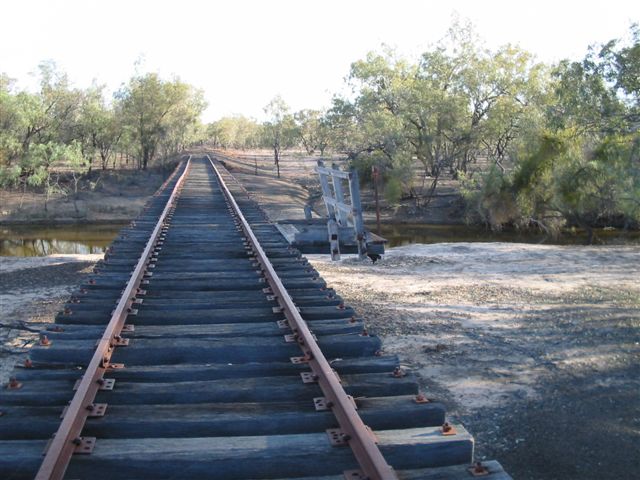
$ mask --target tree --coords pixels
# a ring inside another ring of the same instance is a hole
[[[15,81],[4,74],[0,74],[0,178],[1,183],[12,183],[20,175],[20,169],[16,171],[14,163],[19,156],[21,151],[21,145],[19,132],[22,118],[18,103],[13,92]]]
[[[306,109],[295,113],[294,118],[300,140],[308,155],[312,155],[316,150],[320,151],[322,157],[329,143],[329,133],[330,133],[326,119],[321,111]]]
[[[106,169],[111,156],[122,135],[122,129],[113,106],[106,106],[103,93],[104,87],[93,85],[83,93],[79,110],[79,116],[76,127],[76,134],[81,146],[82,152],[87,162],[90,172],[94,158],[98,154],[100,161],[100,166],[102,170]]]
[[[263,109],[268,118],[264,125],[265,140],[268,142],[274,153],[274,161],[277,171],[277,177],[280,178],[280,163],[281,151],[294,145],[296,136],[295,131],[295,126],[293,118],[289,113],[289,108],[280,95],[278,95],[271,100]]]
[[[260,145],[262,130],[262,126],[253,119],[245,117],[241,115],[224,117],[209,126],[209,137],[213,142],[215,146],[219,146],[223,148],[237,148],[241,149],[254,148]]]
[[[380,151],[389,157],[389,164],[409,168],[408,156],[417,160],[424,170],[419,190],[414,190],[410,180],[404,185],[416,199],[425,198],[424,207],[428,205],[442,175],[448,173],[456,177],[463,173],[480,158],[488,158],[502,167],[502,163],[512,150],[512,145],[529,117],[534,119],[544,71],[541,66],[533,62],[531,54],[507,45],[495,52],[479,47],[480,42],[469,25],[454,24],[446,37],[435,48],[424,53],[417,63],[408,62],[387,48],[382,54],[370,53],[366,59],[354,63],[351,68],[350,80],[357,94],[352,111],[363,112],[357,127],[365,132],[374,128],[376,141],[361,152]],[[425,195],[424,188],[428,178],[430,183]],[[380,135],[388,139],[380,143]]]
[[[149,73],[145,75],[133,77],[127,86],[120,91],[117,96],[121,103],[123,119],[138,146],[138,156],[139,168],[146,169],[148,165],[156,156],[160,142],[164,141],[168,151],[179,149],[187,137],[187,129],[195,126],[200,115],[206,105],[203,99],[202,92],[176,79],[170,82],[164,81],[155,73]]]
[[[23,160],[25,164],[32,173],[27,179],[27,183],[32,186],[42,186],[45,193],[44,210],[47,211],[48,207],[48,202],[52,193],[54,193],[59,189],[58,174],[53,178],[55,166],[59,166],[65,163],[71,164],[74,172],[83,168],[86,164],[79,145],[75,142],[70,145],[65,145],[51,141],[44,143],[31,144],[28,154]],[[77,180],[74,184],[74,192],[77,196]]]
[[[22,184],[25,192],[28,185],[38,184],[43,173],[42,169],[38,170],[39,162],[30,161],[35,156],[42,157],[38,150],[50,150],[53,145],[66,145],[73,141],[73,128],[78,105],[79,91],[72,89],[66,75],[58,70],[54,62],[45,62],[39,65],[40,90],[37,94],[24,91],[14,91],[13,82],[6,76],[0,77],[0,121],[2,128],[0,135],[0,177],[3,183]],[[38,145],[45,145],[41,149]]]
[[[481,215],[495,227],[505,224],[536,225],[547,231],[560,228],[565,223],[585,229],[591,242],[594,227],[614,225],[625,227],[640,224],[640,126],[637,121],[638,103],[637,83],[627,78],[627,73],[640,69],[640,44],[637,27],[632,27],[631,41],[612,40],[601,46],[591,46],[582,61],[560,61],[552,71],[552,83],[544,92],[546,108],[538,109],[534,126],[521,136],[517,150],[509,152],[514,166],[510,172],[490,172],[482,178],[477,194],[467,192]],[[534,83],[528,78],[529,91]],[[518,110],[508,113],[512,119]]]

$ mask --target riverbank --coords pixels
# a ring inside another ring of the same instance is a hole
[[[102,258],[103,254],[86,254],[82,255],[54,255],[43,257],[0,257],[0,384],[5,385],[15,364],[23,362],[31,345],[37,340],[37,333],[31,332],[23,327],[31,323],[51,322],[71,293],[90,273],[96,262]]]
[[[169,173],[158,170],[141,171],[137,170],[108,170],[106,171],[95,171],[82,178],[79,184],[77,195],[57,193],[51,194],[48,200],[44,193],[31,191],[24,192],[17,189],[0,189],[1,206],[0,211],[0,225],[23,225],[90,224],[128,222],[137,216],[149,198],[160,186]]]

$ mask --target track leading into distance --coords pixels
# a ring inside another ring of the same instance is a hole
[[[43,325],[39,344],[0,395],[0,479],[324,479],[418,479],[509,478],[496,461],[472,465],[473,439],[460,425],[446,425],[443,405],[420,394],[414,376],[400,368],[397,357],[380,355],[381,340],[367,333],[363,322],[286,241],[236,181],[221,166],[207,157],[183,162],[131,226],[123,230],[87,284],[74,294],[53,324]]]

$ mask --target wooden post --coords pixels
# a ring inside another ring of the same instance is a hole
[[[318,172],[322,191],[329,218],[332,219],[336,219],[336,214],[334,206],[331,203],[327,202],[327,199],[331,199],[333,196],[328,182],[327,175],[322,172]],[[324,163],[320,160],[318,160],[318,167],[324,167]]]
[[[372,171],[374,191],[375,200],[376,216],[376,227],[377,235],[379,236],[381,235],[380,216],[379,200],[378,183],[379,172],[377,166],[372,166]]]
[[[335,195],[335,200],[340,204],[345,204],[344,193],[342,186],[342,180],[339,176],[332,175],[332,181],[334,189]],[[337,208],[335,212],[336,216],[336,220],[339,226],[343,227],[348,226],[348,216],[346,212],[340,208]],[[340,170],[338,164],[332,164],[332,168],[335,170]]]
[[[340,260],[340,256],[338,226],[337,222],[333,219],[329,219],[327,223],[329,239],[331,256],[332,261]]]
[[[360,259],[364,259],[367,255],[366,236],[363,219],[361,202],[359,188],[359,181],[357,172],[354,168],[349,173],[349,185],[352,207],[352,212],[355,232],[359,256]]]

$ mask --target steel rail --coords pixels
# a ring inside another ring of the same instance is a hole
[[[365,477],[371,480],[397,480],[397,476],[392,468],[387,462],[376,444],[371,430],[365,425],[316,341],[306,322],[302,317],[260,244],[251,227],[244,216],[211,157],[206,155],[217,175],[221,188],[239,221],[272,291],[282,308],[292,330],[297,337],[313,374],[315,375],[329,405],[338,422],[343,433],[343,439],[347,442],[360,466]]]
[[[78,445],[82,444],[81,432],[89,415],[94,407],[94,400],[103,381],[103,376],[108,369],[110,359],[114,351],[114,341],[120,334],[123,327],[150,258],[163,226],[189,170],[191,159],[190,155],[183,173],[179,178],[154,228],[144,249],[97,346],[92,358],[63,417],[60,425],[50,443],[34,480],[61,480]]]

